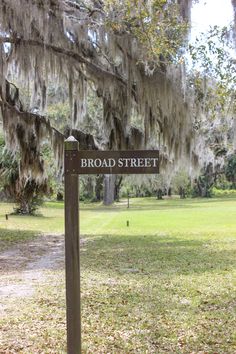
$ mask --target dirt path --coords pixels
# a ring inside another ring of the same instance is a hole
[[[20,244],[11,249],[4,252],[0,253],[0,315],[3,315],[7,310],[7,303],[9,298],[17,298],[22,297],[24,298],[33,296],[35,290],[39,283],[46,281],[47,272],[46,271],[62,267],[64,267],[64,235],[43,235],[29,242]]]

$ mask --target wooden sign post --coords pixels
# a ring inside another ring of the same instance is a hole
[[[65,194],[64,198],[65,202],[65,260],[66,282],[66,301],[67,323],[67,352],[70,354],[81,354],[81,329],[80,284],[80,251],[79,228],[79,179],[77,174],[72,171],[69,174],[66,169],[66,165],[73,155],[77,150],[78,152],[79,144],[72,136],[65,141],[65,175],[64,173]]]
[[[64,172],[65,194],[65,257],[66,279],[66,300],[67,322],[67,350],[68,354],[81,354],[81,311],[80,288],[80,249],[79,226],[79,181],[78,176],[81,174],[155,174],[159,173],[159,151],[155,150],[117,151],[79,151],[79,142],[73,137],[69,137],[65,142]]]

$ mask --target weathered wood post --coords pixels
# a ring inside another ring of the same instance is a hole
[[[118,174],[155,173],[159,173],[159,151],[151,150],[147,151],[143,150],[134,151],[79,151],[79,145],[77,140],[73,137],[69,137],[65,142],[64,174],[65,182],[65,250],[66,272],[66,293],[67,315],[67,348],[68,354],[81,354],[81,316],[80,293],[80,260],[79,225],[79,174],[109,174],[113,175]],[[127,225],[129,227],[129,220]]]
[[[64,175],[65,191],[65,257],[66,279],[66,294],[67,328],[67,350],[68,354],[81,354],[81,317],[80,284],[80,250],[79,227],[79,179],[78,174],[72,172],[76,172],[68,168],[72,161],[76,159],[77,155],[76,154],[79,148],[79,142],[72,136],[65,141],[65,148],[64,167],[65,171]]]

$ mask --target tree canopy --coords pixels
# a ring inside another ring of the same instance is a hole
[[[113,149],[160,145],[163,150],[163,156],[177,160],[185,157],[191,161],[195,158],[191,117],[191,105],[183,92],[183,65],[176,61],[183,45],[190,2],[186,1],[173,2],[161,1],[126,1],[122,2],[112,1],[36,1],[22,0],[17,3],[10,0],[2,0],[0,26],[2,88],[1,97],[5,128],[12,146],[20,146],[22,150],[27,149],[27,145],[32,145],[32,131],[34,135],[36,152],[43,136],[48,135],[55,146],[63,141],[58,133],[52,130],[48,121],[39,116],[45,110],[48,83],[54,80],[67,86],[70,99],[71,115],[71,129],[78,129],[86,113],[87,89],[93,89],[102,100],[104,124],[108,134],[109,142],[103,142]],[[15,90],[4,80],[9,73],[23,77],[33,84],[33,90],[30,114],[24,114],[24,109],[17,100],[18,94],[16,89],[12,103],[9,92]],[[130,134],[132,116],[141,116],[143,124],[142,131],[143,139],[138,139]],[[31,162],[25,161],[28,169]],[[21,144],[24,134],[24,146]],[[12,135],[13,130],[19,133]],[[40,170],[40,163],[36,175]],[[61,153],[62,149],[56,148]]]
[[[206,99],[207,95],[200,95],[206,79],[200,75],[199,79],[194,76],[193,85],[187,80],[184,53],[188,46],[188,35],[190,26],[191,0],[149,0],[145,1],[137,0],[79,0],[18,0],[2,0],[0,6],[0,44],[1,48],[0,65],[0,101],[7,145],[13,151],[20,150],[21,159],[20,164],[21,176],[26,180],[30,178],[39,182],[45,180],[46,176],[41,152],[42,146],[46,140],[50,142],[58,163],[58,171],[62,174],[63,143],[65,134],[58,126],[53,127],[52,122],[44,115],[51,84],[63,87],[69,97],[70,115],[70,124],[67,134],[71,133],[90,142],[86,134],[79,132],[88,113],[88,102],[89,92],[93,91],[102,108],[102,120],[98,123],[102,130],[102,139],[98,141],[92,137],[92,145],[98,149],[159,148],[161,153],[161,169],[171,174],[175,168],[188,165],[192,172],[207,154],[198,124],[206,110],[202,98]],[[23,79],[28,85],[31,97],[30,105],[26,108],[20,98],[20,92],[13,82],[16,77]],[[192,48],[192,56],[196,55],[196,49]],[[222,53],[218,51],[218,55],[223,61]],[[203,47],[198,54],[204,54]],[[210,87],[215,85],[211,80]],[[138,127],[133,122],[139,122]]]

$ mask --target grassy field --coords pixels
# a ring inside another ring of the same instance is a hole
[[[86,240],[81,249],[82,285],[83,353],[218,353],[236,353],[236,198],[172,200],[157,201],[151,198],[146,199],[132,199],[128,210],[125,200],[111,208],[106,208],[101,205],[82,204],[80,214],[82,239]],[[46,273],[50,281],[44,282],[33,299],[18,300],[25,304],[17,315],[12,311],[0,323],[6,333],[11,327],[9,337],[16,335],[26,337],[29,347],[17,351],[21,353],[65,353],[65,345],[64,270],[60,268]],[[28,217],[9,216],[9,220],[5,220],[4,215],[10,211],[11,204],[0,204],[0,245],[4,250],[13,245],[17,240],[23,242],[39,233],[63,233],[63,203],[47,203],[41,211],[42,216]],[[8,353],[15,353],[14,348]]]

